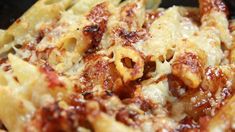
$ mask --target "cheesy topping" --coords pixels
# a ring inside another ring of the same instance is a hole
[[[145,132],[166,131],[234,131],[234,110],[235,54],[235,34],[234,21],[229,21],[227,15],[227,6],[220,0],[199,0],[199,8],[175,6],[165,9],[159,8],[160,0],[40,0],[12,25],[6,30],[0,30],[0,130],[13,132],[18,131],[38,132],[42,131],[49,132],[53,131],[70,132],[80,131],[85,132],[128,132],[141,131]]]

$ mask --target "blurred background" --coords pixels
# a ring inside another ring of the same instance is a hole
[[[11,24],[19,17],[29,8],[38,0],[0,0],[0,27],[1,29],[5,29]],[[161,5],[161,7],[169,7],[173,5],[193,6],[198,6],[198,0],[161,0],[163,1]],[[233,16],[235,16],[235,0],[225,0],[231,11]]]
[[[38,0],[0,0],[0,27],[1,29],[5,29],[19,17],[30,7],[32,7],[30,6]]]

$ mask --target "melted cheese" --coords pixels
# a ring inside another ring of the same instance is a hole
[[[176,41],[182,38],[186,38],[191,35],[196,31],[198,30],[198,27],[191,22],[190,21],[190,20],[183,17],[181,15],[178,10],[178,7],[172,7],[168,9],[167,9],[161,17],[156,20],[155,21],[150,28],[150,37],[151,37],[146,43],[139,45],[137,44],[135,47],[142,52],[147,55],[152,55],[156,57],[160,56],[161,55],[165,56],[168,48],[169,49],[170,49],[176,45]]]
[[[49,106],[53,103],[62,100],[67,106],[62,109],[71,110],[67,101],[71,94],[76,95],[84,106],[81,109],[92,113],[81,115],[86,116],[87,120],[93,127],[89,130],[102,131],[171,131],[175,130],[182,119],[187,115],[184,108],[185,104],[176,99],[171,93],[168,82],[168,75],[172,74],[172,69],[175,59],[185,51],[194,52],[195,56],[190,57],[183,61],[179,61],[179,63],[185,63],[193,68],[189,70],[188,80],[194,80],[194,76],[190,76],[196,66],[201,67],[200,72],[204,73],[205,67],[212,66],[222,65],[221,61],[224,59],[227,53],[222,50],[221,45],[223,42],[228,50],[231,46],[232,38],[228,28],[228,22],[224,13],[215,11],[203,15],[200,26],[190,15],[191,10],[198,15],[198,9],[194,9],[174,6],[165,10],[149,9],[159,5],[160,0],[128,0],[124,2],[116,0],[42,0],[33,8],[39,8],[28,11],[29,13],[22,17],[22,22],[16,23],[6,31],[0,30],[0,54],[8,52],[12,47],[16,53],[13,55],[10,54],[6,60],[0,60],[0,119],[10,131],[20,130],[26,122],[32,120],[32,114],[37,114],[35,118],[41,114],[34,111]],[[234,74],[225,75],[230,78],[227,82],[226,87],[232,88]],[[226,96],[221,96],[220,89],[215,95],[216,100],[220,102],[224,100]],[[63,85],[51,88],[48,84],[56,81],[61,81]],[[223,72],[234,73],[234,67],[230,66],[224,68]],[[189,89],[180,88],[177,92],[182,96],[187,93]],[[203,75],[198,74],[199,81],[194,87],[198,91]],[[211,130],[223,130],[228,124],[223,124]],[[58,114],[57,108],[53,113],[53,117],[61,114],[63,117],[65,110]],[[38,69],[47,66],[48,73],[44,73]],[[106,21],[95,22],[96,16],[100,17]],[[155,62],[156,66],[149,66],[145,65],[150,61]],[[89,129],[78,125],[77,130],[87,130]],[[92,95],[95,99],[91,102],[86,96]],[[123,94],[128,94],[128,100],[123,100]],[[214,109],[218,103],[216,102],[210,102]],[[149,12],[153,12],[151,18],[146,19]],[[16,49],[16,44],[23,45],[23,48]],[[107,100],[102,97],[111,96],[111,94],[113,99]],[[165,107],[172,103],[172,110]],[[107,12],[106,16],[98,16],[103,12]],[[103,2],[105,9],[101,6],[95,7]],[[105,108],[106,112],[102,111],[100,105]],[[197,101],[195,97],[191,97],[192,101]],[[83,31],[87,27],[92,27],[87,29],[89,31]],[[145,66],[150,67],[150,72]],[[186,84],[181,77],[181,82]],[[122,119],[117,119],[120,114]],[[93,41],[99,42],[93,45]],[[193,64],[197,60],[199,64]],[[168,115],[172,112],[172,118]],[[30,23],[32,18],[36,19]],[[131,118],[134,112],[135,117]],[[92,17],[91,21],[88,16]],[[98,60],[103,57],[102,61]],[[145,27],[147,22],[149,25]]]
[[[166,80],[165,80],[163,81],[162,81],[156,84],[152,84],[145,86],[143,86],[142,91],[143,97],[147,99],[149,99],[154,102],[158,104],[164,105],[169,98],[169,90],[168,85]]]
[[[223,57],[223,53],[221,48],[220,47],[220,39],[218,37],[218,32],[216,32],[212,29],[208,29],[206,30],[202,30],[197,33],[188,39],[190,42],[194,44],[201,49],[204,50],[207,55],[207,66],[214,66],[220,64],[221,61]]]

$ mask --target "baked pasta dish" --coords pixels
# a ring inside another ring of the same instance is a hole
[[[166,9],[158,7],[160,0],[39,0],[21,17],[14,22],[8,29],[0,31],[0,127],[1,131],[18,132],[157,132],[231,132],[235,130],[235,21],[228,19],[229,12],[222,0],[199,0],[199,8],[175,6]]]

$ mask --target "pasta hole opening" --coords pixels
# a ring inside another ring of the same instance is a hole
[[[63,46],[64,49],[69,52],[73,52],[75,50],[77,42],[77,39],[75,38],[69,38],[65,40]]]
[[[111,58],[115,57],[114,56],[114,53],[112,53],[114,52],[110,53],[108,57]]]
[[[14,47],[18,49],[22,48],[22,45],[18,44],[14,45]]]
[[[175,52],[171,49],[168,49],[167,52],[166,57],[166,61],[169,62],[172,60]]]
[[[165,61],[165,59],[163,55],[160,55],[158,58],[160,62],[164,63]]]
[[[154,61],[149,61],[145,63],[145,67],[144,68],[145,72],[154,72],[156,69],[156,62]]]
[[[46,5],[50,5],[61,2],[63,0],[46,0],[45,3]]]
[[[2,56],[6,56],[11,53],[12,54],[16,54],[16,50],[14,48],[10,48],[8,51],[3,53],[4,55]]]
[[[143,80],[147,79],[151,77],[151,73],[155,72],[156,70],[156,62],[154,61],[148,61],[146,63],[145,61],[144,70],[143,74],[144,72],[143,79]]]
[[[136,63],[130,58],[126,57],[125,57],[121,59],[122,64],[129,69],[133,69]]]
[[[7,129],[3,123],[2,123],[0,119],[0,130],[1,130],[7,131]]]

